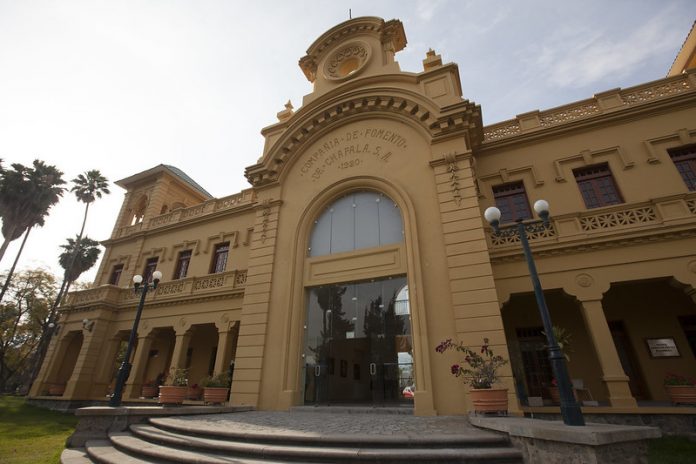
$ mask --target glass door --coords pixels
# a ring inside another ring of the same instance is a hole
[[[305,387],[304,398],[306,404],[341,404],[350,403],[380,405],[412,401],[413,385],[410,324],[408,305],[408,291],[405,277],[393,277],[365,282],[335,284],[311,288],[309,294],[304,353]]]

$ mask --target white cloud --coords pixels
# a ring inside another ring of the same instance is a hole
[[[539,77],[556,87],[581,87],[593,84],[610,76],[618,78],[630,75],[646,60],[657,55],[665,54],[683,39],[684,31],[673,28],[666,15],[662,13],[629,34],[619,38],[610,35],[610,31],[602,33],[589,33],[584,30],[572,31],[565,30],[549,38],[534,60]]]

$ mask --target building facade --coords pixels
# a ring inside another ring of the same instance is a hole
[[[127,192],[92,289],[72,293],[64,306],[45,361],[29,396],[41,398],[54,387],[62,399],[73,401],[103,400],[112,390],[119,357],[133,323],[137,298],[130,283],[134,274],[164,273],[158,290],[147,298],[124,400],[138,400],[143,385],[162,378],[172,367],[188,368],[189,383],[234,367],[230,403],[274,411],[312,404],[413,405],[416,415],[461,414],[470,409],[466,389],[449,371],[458,358],[437,354],[434,347],[448,338],[476,347],[487,337],[494,351],[512,361],[503,368],[501,383],[508,387],[511,412],[525,410],[529,397],[546,398],[552,380],[542,328],[520,243],[513,237],[495,235],[481,216],[486,207],[498,205],[505,223],[532,216],[530,205],[542,197],[551,203],[551,226],[530,237],[554,324],[571,335],[568,371],[601,412],[670,411],[662,380],[669,373],[696,374],[696,82],[693,30],[667,78],[627,89],[615,89],[551,110],[530,112],[491,126],[483,126],[480,106],[462,97],[457,64],[445,64],[433,50],[427,53],[421,73],[402,72],[394,56],[407,45],[401,21],[366,17],[349,20],[327,31],[312,44],[299,65],[314,87],[297,112],[289,105],[277,115],[279,122],[261,130],[266,142],[261,159],[246,169],[250,189],[217,200],[177,168],[161,165],[117,182]]]

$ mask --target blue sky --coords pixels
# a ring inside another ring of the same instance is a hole
[[[590,97],[595,93],[618,87],[627,87],[664,77],[696,17],[695,1],[475,1],[244,1],[39,1],[0,0],[0,159],[28,164],[36,157],[58,166],[69,180],[87,169],[100,169],[112,182],[162,163],[176,165],[218,198],[248,187],[242,172],[260,156],[263,144],[260,129],[276,121],[275,115],[289,98],[297,109],[311,88],[296,63],[311,43],[327,29],[347,19],[349,14],[402,20],[409,44],[397,57],[403,71],[419,72],[427,48],[434,48],[446,62],[458,62],[464,97],[481,105],[485,125],[536,109],[546,109]],[[57,271],[58,245],[79,230],[82,207],[68,194],[50,215],[45,227],[32,233],[19,267],[45,266]],[[124,194],[114,185],[112,195],[96,204],[86,232],[100,241],[109,237]],[[8,269],[19,245],[19,239],[8,250],[0,269]]]

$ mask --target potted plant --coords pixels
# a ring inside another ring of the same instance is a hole
[[[152,398],[158,396],[158,386],[154,380],[148,380],[144,382],[141,388],[141,397],[148,398]]]
[[[672,373],[668,373],[664,379],[664,384],[671,401],[674,405],[683,404],[696,404],[696,379],[692,378],[688,378],[684,376]]]
[[[497,372],[500,367],[508,363],[502,356],[495,355],[490,348],[488,338],[483,338],[483,344],[478,352],[464,346],[461,342],[455,343],[450,339],[441,342],[435,350],[439,353],[444,353],[449,350],[454,350],[465,354],[464,365],[454,364],[450,368],[451,374],[461,379],[470,386],[469,394],[476,412],[486,413],[491,412],[507,412],[508,406],[507,388],[493,388],[493,384],[499,380]]]
[[[203,387],[203,399],[205,403],[225,403],[228,399],[231,380],[229,375],[227,372],[223,372],[214,376],[209,376],[202,379],[201,384]]]
[[[197,384],[193,384],[188,387],[187,394],[187,399],[196,401],[200,400],[203,392],[201,387]]]
[[[182,404],[186,396],[188,389],[187,369],[177,368],[175,367],[170,369],[170,372],[165,384],[159,387],[159,398],[158,400],[160,404]]]

